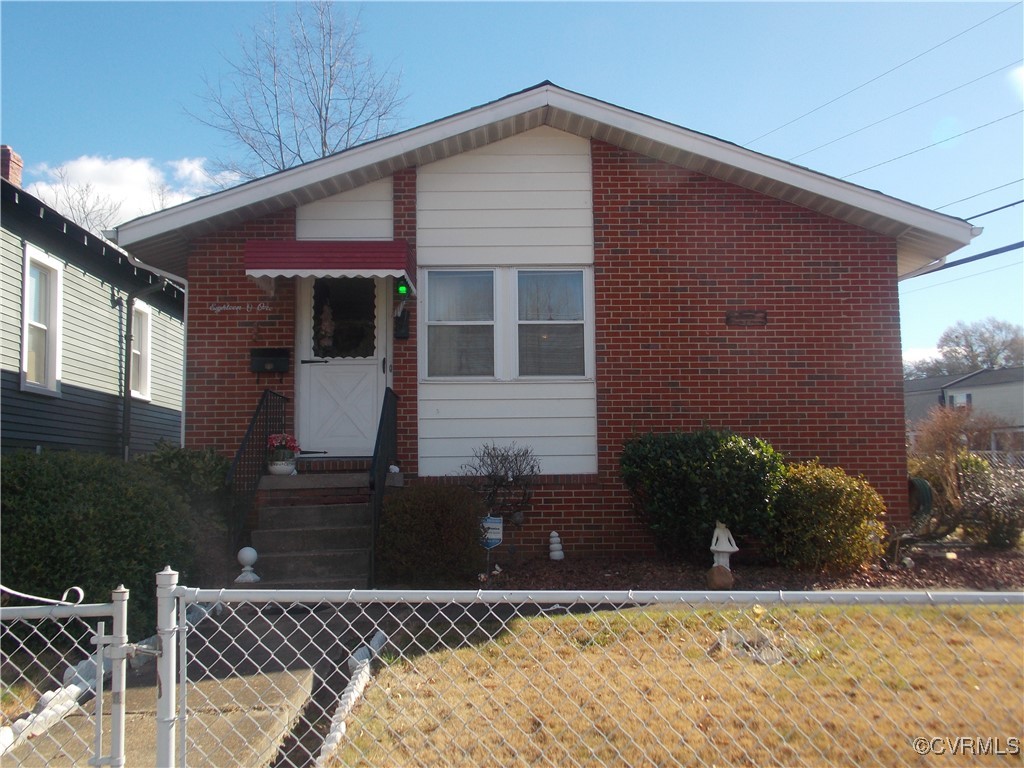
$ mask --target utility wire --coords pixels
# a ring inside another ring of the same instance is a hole
[[[1024,182],[1024,177],[983,191],[933,209],[938,211],[975,198],[1006,187],[1015,185]]]
[[[936,283],[929,285],[925,285],[909,290],[901,292],[903,296],[922,291],[950,284],[975,277],[981,276],[1013,267],[1020,266],[1016,263],[1011,263],[980,272],[975,273],[954,278],[940,283]]]
[[[873,165],[840,177],[844,180],[859,174],[882,166],[944,143],[971,133],[1024,113],[1024,109],[1022,109],[982,125],[972,128],[950,137],[919,148],[907,153]]]
[[[809,150],[788,158],[789,162],[819,150],[892,119],[970,85],[1010,67],[1020,64],[1024,59],[1018,60],[998,68],[988,73],[956,87],[892,114]]]
[[[782,125],[747,142],[742,146],[747,147],[776,132],[828,106],[905,66],[954,40],[983,25],[1006,12],[1022,4],[1017,2],[980,22],[892,68],[819,106]]]
[[[944,264],[936,269],[929,272],[926,274],[933,274],[936,272],[973,262],[1011,251],[1021,249],[1024,245],[1024,240],[1019,242],[984,252],[968,257]]]
[[[1024,199],[1012,203],[1004,205],[994,209],[968,217],[964,217],[964,220],[968,221],[1010,208],[1024,203]]]

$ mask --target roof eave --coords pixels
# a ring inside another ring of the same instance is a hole
[[[282,172],[131,221],[118,227],[118,242],[147,262],[183,274],[188,240],[259,216],[320,199],[390,175],[401,169],[439,160],[543,125],[606,142],[775,197],[891,237],[897,240],[898,274],[902,279],[937,267],[947,255],[971,242],[972,228],[967,222],[681,127],[545,83],[485,105]]]

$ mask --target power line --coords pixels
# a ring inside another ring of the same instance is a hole
[[[864,172],[871,170],[907,157],[917,153],[979,130],[1024,113],[1024,109],[1022,109],[982,125],[975,127],[933,143],[919,148],[907,153],[873,165],[840,177],[844,180]]]
[[[1024,247],[1024,240],[1016,243],[994,249],[948,263],[926,273],[918,274],[913,277],[921,277],[934,274],[936,272],[970,263]],[[902,292],[907,294],[933,287],[944,285],[964,279],[1015,266],[1015,263],[1005,265],[988,270],[952,280]]]
[[[926,274],[932,274],[936,272],[974,262],[979,260],[1011,251],[1021,249],[1024,245],[1024,240],[1016,243],[987,251],[985,252],[944,264],[936,269],[929,272]]]
[[[1013,8],[1018,7],[1021,3],[1017,2],[980,22],[892,68],[819,106],[755,138],[742,145],[746,147],[828,106],[905,66],[954,40],[983,25]]]
[[[968,217],[964,217],[966,221],[970,221],[974,219],[978,218],[1013,207],[1024,203],[1024,199],[1012,203],[1004,205],[994,209]]]
[[[950,284],[975,277],[981,276],[998,271],[1013,267],[1020,266],[1016,263],[1011,263],[980,272],[955,278],[944,282],[921,286],[910,290],[904,291],[902,295],[908,295],[913,293],[938,287]]]
[[[963,84],[885,117],[823,144],[789,158],[790,162],[876,126],[954,92],[995,74],[1003,70],[1021,63],[1024,59],[1018,60],[1003,66]]]
[[[1024,177],[983,191],[933,209],[938,211],[975,198],[1006,187],[1011,186],[1024,182]]]

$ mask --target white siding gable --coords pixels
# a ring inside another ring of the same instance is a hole
[[[495,265],[524,265],[593,264],[593,251],[590,146],[589,141],[545,126],[481,148],[421,167],[417,177],[417,256],[420,266]]]
[[[587,272],[587,317],[588,373],[593,371],[593,299],[592,295],[593,225],[589,141],[544,127],[419,168],[417,179],[417,255],[422,286],[430,268],[580,268]],[[592,373],[582,378],[496,378],[487,380],[459,378],[431,379],[426,377],[426,332],[419,336],[419,474],[426,476],[459,474],[461,466],[471,460],[474,450],[486,444],[529,446],[537,457],[543,474],[591,474],[597,472],[596,387]],[[515,336],[501,330],[501,325],[515,322],[516,317],[496,316],[496,332],[504,340]],[[496,312],[515,313],[515,303],[498,297]],[[498,339],[495,355],[515,355],[517,350],[504,348]],[[426,307],[421,307],[419,317],[426,317]]]
[[[298,240],[389,240],[393,238],[392,178],[387,178],[296,208],[296,236]]]

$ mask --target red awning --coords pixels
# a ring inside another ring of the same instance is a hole
[[[414,292],[414,268],[410,263],[408,244],[405,240],[385,241],[285,241],[251,240],[246,242],[244,257],[246,275],[256,277],[404,277]]]

